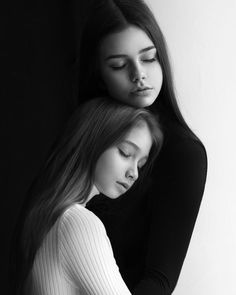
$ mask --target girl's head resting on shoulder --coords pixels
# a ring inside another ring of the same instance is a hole
[[[36,204],[44,200],[43,206],[45,207],[47,203],[50,208],[49,212],[59,209],[63,211],[68,205],[78,202],[82,204],[86,202],[94,185],[98,191],[112,198],[116,198],[130,188],[138,178],[140,173],[142,176],[150,167],[159,152],[162,145],[163,137],[162,132],[156,118],[148,110],[127,105],[111,99],[111,98],[100,97],[92,99],[81,105],[74,113],[66,126],[64,131],[58,139],[51,154],[38,179],[35,193]]]
[[[126,105],[108,98],[95,98],[87,102],[76,111],[69,123],[66,131],[62,139],[62,143],[63,149],[60,148],[60,156],[64,164],[67,158],[67,163],[64,168],[68,178],[68,184],[70,178],[79,180],[83,178],[83,182],[79,181],[73,185],[80,185],[77,192],[95,185],[98,191],[114,199],[126,191],[134,184],[142,170],[148,169],[161,148],[162,142],[162,132],[155,117],[147,110]],[[77,201],[85,202],[88,194],[82,194]],[[59,181],[63,184],[63,178]]]
[[[108,98],[100,98],[92,99],[77,108],[70,119],[63,132],[55,144],[52,152],[29,193],[29,209],[24,222],[22,241],[22,252],[24,257],[25,271],[22,275],[24,280],[32,265],[37,250],[40,246],[45,236],[56,221],[68,207],[76,203],[86,204],[93,193],[98,191],[111,198],[116,198],[127,191],[137,180],[139,176],[144,174],[150,167],[161,148],[163,135],[156,118],[147,110],[130,106]]]
[[[118,197],[130,189],[138,178],[141,170],[147,165],[148,160],[151,161],[152,155],[149,160],[149,156],[152,146],[155,145],[155,150],[161,142],[161,138],[157,139],[156,135],[160,136],[155,130],[155,123],[151,117],[149,119],[148,114],[136,111],[132,115],[130,122],[126,122],[127,116],[125,119],[118,127],[123,135],[113,142],[111,137],[111,146],[106,149],[99,157],[96,164],[94,174],[94,184],[98,191],[110,198],[114,198]],[[112,125],[116,123],[115,121]]]
[[[79,82],[78,86],[79,98],[81,101],[81,97],[89,98],[102,95],[108,95],[117,100],[138,107],[147,107],[155,104],[160,100],[166,100],[168,105],[174,94],[170,66],[165,41],[162,33],[153,14],[143,0],[101,0],[93,2],[93,7],[83,30],[80,43],[79,62]]]

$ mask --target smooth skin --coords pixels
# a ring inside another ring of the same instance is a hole
[[[101,43],[99,50],[99,59],[101,75],[106,88],[111,96],[116,99],[127,104],[138,107],[149,107],[156,99],[162,86],[163,78],[162,70],[156,56],[156,48],[151,40],[144,31],[137,27],[132,25],[119,32],[108,35]]]
[[[128,132],[121,141],[108,149],[100,156],[96,165],[95,172],[94,184],[98,191],[110,198],[114,199],[125,193],[134,183],[138,179],[139,171],[145,164],[148,158],[152,143],[152,136],[146,122],[142,121]]]

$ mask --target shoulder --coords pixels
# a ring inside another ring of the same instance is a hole
[[[175,141],[167,143],[166,147],[166,151],[171,157],[171,155],[175,157],[182,158],[192,162],[193,161],[197,161],[202,163],[206,165],[207,163],[207,155],[206,150],[203,144],[199,141],[191,138],[185,137],[180,137],[176,139],[175,140]]]
[[[187,130],[178,123],[171,121],[163,128],[164,136],[164,142],[161,155],[165,158],[171,159],[177,161],[183,159],[185,159],[186,164],[193,161],[197,161],[201,163],[207,167],[207,153],[205,147],[201,141],[196,138]]]
[[[155,168],[159,170],[160,166],[165,168],[163,169],[169,169],[171,166],[172,172],[176,171],[177,173],[186,171],[186,173],[191,172],[192,176],[195,172],[200,171],[205,174],[207,170],[208,163],[206,149],[202,143],[191,138],[180,138],[174,141],[170,141],[164,145],[162,150],[159,155],[155,164]]]
[[[173,202],[178,202],[178,204],[184,207],[188,206],[198,208],[203,195],[207,176],[207,154],[204,145],[200,142],[190,137],[176,136],[174,140],[170,140],[165,144],[154,165],[151,175],[151,183],[149,187],[151,193],[150,197],[157,200],[155,202],[161,199],[169,204],[170,200]],[[158,195],[159,199],[151,197]],[[190,213],[192,209],[188,209]]]
[[[101,221],[95,214],[79,204],[74,204],[65,211],[60,219],[59,230],[62,235],[68,238],[72,236],[81,236],[79,237],[93,235],[99,233],[104,233],[105,231],[104,225]]]
[[[164,143],[162,149],[155,162],[153,174],[159,177],[166,179],[173,179],[178,180],[182,179],[186,181],[196,182],[200,182],[201,186],[205,186],[204,185],[206,178],[208,162],[207,157],[207,153],[205,148],[201,141],[195,138],[187,131],[181,126],[172,124],[165,129],[164,138]]]

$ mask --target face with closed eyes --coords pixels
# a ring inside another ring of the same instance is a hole
[[[109,148],[100,156],[97,162],[95,170],[94,184],[98,191],[110,198],[114,199],[125,193],[134,183],[138,179],[139,171],[145,164],[147,162],[152,143],[152,137],[150,131],[145,121],[141,121],[138,125],[134,126],[123,138],[122,140]]]
[[[156,56],[156,49],[152,41],[143,30],[135,26],[128,26],[127,28],[117,33],[110,34],[101,42],[99,50],[99,60],[101,76],[110,95],[114,98],[125,103],[138,107],[146,107],[151,105],[157,97],[161,89],[163,78],[161,67]]]

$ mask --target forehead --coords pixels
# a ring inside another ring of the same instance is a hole
[[[142,156],[146,156],[149,154],[152,144],[152,136],[149,128],[146,122],[140,122],[140,123],[130,129],[125,136],[124,135],[123,141],[132,143],[136,146],[138,147],[138,151],[140,152]]]
[[[100,45],[100,53],[104,56],[111,54],[117,53],[130,54],[138,54],[138,52],[142,49],[150,46],[154,46],[153,42],[151,40],[145,32],[141,29],[135,26],[130,26],[121,31],[116,33],[110,34],[104,38]]]

